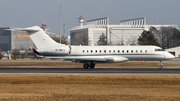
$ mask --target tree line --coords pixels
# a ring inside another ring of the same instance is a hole
[[[139,36],[138,40],[138,44],[142,45],[146,45],[147,40],[149,41],[149,45],[154,45],[162,47],[164,49],[175,47],[180,46],[180,32],[177,28],[171,27],[160,27],[160,29],[158,30],[154,27],[152,27],[148,30],[150,31],[143,31],[141,35],[142,36]],[[142,39],[147,39],[146,41]],[[147,36],[144,36],[145,35]]]

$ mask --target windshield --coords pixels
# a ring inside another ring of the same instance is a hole
[[[163,49],[155,49],[155,51],[163,51]]]

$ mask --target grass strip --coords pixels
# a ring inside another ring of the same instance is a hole
[[[0,100],[7,101],[13,100],[14,101],[58,101],[75,101],[73,100],[82,101],[118,101],[122,100],[129,101],[170,101],[175,101],[180,99],[180,76],[178,75],[121,75],[57,75],[53,75],[37,74],[33,75],[23,74],[11,74],[13,75],[2,74],[0,77]]]

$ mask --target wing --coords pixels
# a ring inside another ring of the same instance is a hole
[[[67,56],[63,57],[45,57],[47,58],[56,59],[54,58],[59,59],[57,58],[67,60],[75,62],[86,62],[90,61],[97,62],[121,62],[128,61],[128,59],[124,57],[120,56]]]

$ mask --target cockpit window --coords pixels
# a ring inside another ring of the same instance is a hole
[[[161,49],[155,49],[155,51],[164,51]]]

